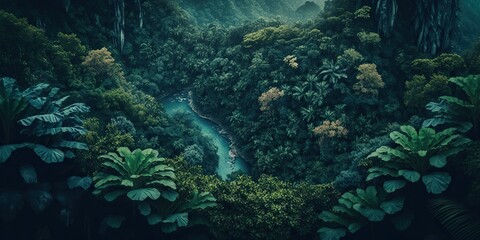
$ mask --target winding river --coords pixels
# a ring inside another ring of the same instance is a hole
[[[184,112],[191,116],[192,120],[200,127],[202,134],[212,139],[214,144],[218,147],[217,154],[219,157],[219,162],[216,170],[218,175],[223,179],[226,180],[228,175],[233,172],[238,171],[248,172],[246,162],[238,156],[235,156],[231,151],[231,141],[223,134],[219,126],[210,120],[203,118],[194,111],[192,109],[189,103],[189,98],[184,95],[175,95],[161,100],[168,115],[172,115],[178,112]]]

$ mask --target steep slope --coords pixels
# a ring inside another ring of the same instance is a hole
[[[232,26],[247,20],[253,20],[264,17],[265,18],[275,18],[275,17],[292,20],[298,20],[296,12],[295,14],[296,9],[305,4],[306,0],[205,0],[201,1],[195,0],[177,0],[178,4],[186,11],[194,22],[200,25],[215,23],[227,26]],[[322,7],[324,0],[314,0],[314,2]],[[309,14],[307,18],[303,17],[299,20],[311,18]]]
[[[306,2],[295,11],[297,18],[313,18],[318,15],[321,11],[322,10],[320,6],[314,2],[312,1],[308,1]]]
[[[476,0],[465,0],[460,2],[460,10],[458,14],[459,23],[458,24],[459,29],[454,40],[454,48],[458,50],[465,50],[471,48],[472,44],[478,41],[478,37],[480,33],[480,25],[477,23],[480,22],[480,1]]]

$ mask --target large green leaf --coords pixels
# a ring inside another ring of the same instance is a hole
[[[385,216],[385,211],[379,208],[372,208],[364,206],[358,203],[353,205],[353,208],[363,215],[365,217],[370,221],[375,222],[379,222],[383,220]]]
[[[342,195],[340,199],[339,198],[339,203],[341,203],[350,208],[352,208],[353,204],[357,202],[358,201],[358,197],[352,193],[351,192],[347,192],[343,194]],[[343,201],[344,199],[345,201],[345,202]]]
[[[0,96],[3,97],[9,96],[10,98],[18,100],[19,99],[22,97],[18,88],[18,86],[15,79],[6,77],[4,77],[0,79],[0,91],[1,95]]]
[[[67,184],[69,188],[70,189],[71,189],[79,187],[85,190],[86,190],[90,187],[92,183],[92,178],[90,177],[86,177],[72,176],[67,179]]]
[[[410,140],[406,135],[401,133],[397,131],[394,131],[390,133],[390,138],[396,143],[401,146],[405,149],[411,151],[413,148],[412,144]],[[416,133],[415,131],[415,135],[416,137]]]
[[[452,141],[450,144],[452,146],[457,147],[459,148],[449,148],[447,151],[449,155],[448,156],[454,155],[461,151],[463,151],[466,147],[467,144],[471,143],[471,140],[467,138],[463,137],[460,136]]]
[[[386,192],[389,193],[395,192],[397,190],[403,188],[406,184],[407,183],[403,180],[388,180],[383,183],[383,187]]]
[[[62,115],[54,113],[55,114],[49,114],[51,113],[47,114],[36,115],[24,118],[18,121],[24,126],[29,126],[36,120],[41,122],[52,123],[58,123],[62,121],[63,121],[64,117]]]
[[[348,208],[352,208],[354,203],[356,203],[351,200],[346,198],[344,198],[345,193],[343,196],[342,194],[342,197],[338,199],[338,202],[342,205],[346,206]]]
[[[472,76],[452,78],[449,81],[459,85],[465,92],[468,97],[467,99],[462,99],[452,96],[443,96],[439,98],[440,102],[438,103],[428,103],[426,108],[435,114],[434,119],[425,123],[426,124],[447,124],[455,126],[460,132],[466,132],[470,130],[474,124],[478,124],[478,122],[474,123],[475,119],[480,113],[478,112],[480,108],[480,101],[479,97],[480,93],[478,76]]]
[[[470,75],[466,77],[454,77],[449,79],[449,82],[451,82],[457,85],[463,89],[467,94],[470,99],[476,99],[480,98],[480,75]]]
[[[319,218],[325,222],[333,222],[338,223],[344,226],[348,226],[350,223],[350,221],[336,214],[329,211],[322,211],[319,216]]]
[[[45,103],[47,98],[45,97],[40,97],[49,86],[49,84],[45,83],[42,83],[35,85],[24,90],[21,95],[28,100],[31,106],[39,110],[41,109],[41,108]]]
[[[64,151],[65,158],[72,159],[76,157],[76,156],[72,151],[68,150]]]
[[[27,102],[20,92],[17,85],[15,80],[10,78],[2,78],[0,81],[0,117],[1,115],[0,121],[4,127],[11,127],[12,125],[17,119],[20,115],[28,106]]]
[[[172,171],[161,171],[159,172],[155,172],[154,176],[155,175],[156,176],[165,177],[169,178],[174,179],[176,178],[175,173]]]
[[[175,191],[171,190],[164,190],[166,191],[162,191],[161,196],[167,200],[171,202],[175,201],[179,195],[179,193]]]
[[[85,113],[89,112],[90,108],[86,105],[83,103],[74,103],[60,110],[60,115],[62,115],[64,117],[68,116],[72,114],[79,113]]]
[[[150,214],[147,218],[148,221],[150,225],[155,225],[161,222],[162,221],[162,217],[158,214]]]
[[[74,135],[74,136],[79,135],[83,135],[88,131],[84,128],[79,126],[74,126],[76,127],[59,127],[43,128],[35,132],[35,136],[56,135],[62,133],[70,133]],[[84,147],[85,146],[81,147],[84,148]]]
[[[421,128],[418,133],[419,147],[421,147],[421,149],[425,150],[425,154],[420,155],[423,156],[421,157],[425,156],[428,151],[429,148],[430,150],[431,145],[435,138],[436,132],[434,129],[430,128]]]
[[[151,211],[151,207],[150,204],[142,202],[143,203],[140,203],[137,207],[140,213],[144,216],[146,216],[150,215]]]
[[[379,204],[378,192],[375,186],[369,186],[364,190],[359,188],[358,187],[356,191],[358,198],[358,202],[365,206],[379,205],[377,204]]]
[[[345,237],[347,232],[346,229],[342,228],[334,228],[322,227],[316,232],[318,233],[321,240],[339,240],[343,237]]]
[[[362,219],[363,217],[360,213],[355,210],[351,208],[349,208],[343,205],[337,205],[332,208],[332,209],[335,213],[339,213],[339,214],[343,213],[349,215],[349,217]],[[349,224],[351,224],[350,222]]]
[[[419,137],[417,132],[415,128],[409,125],[402,125],[404,126],[400,126],[401,131],[407,134],[407,136],[413,139],[417,138]]]
[[[380,167],[373,167],[368,169],[369,174],[367,177],[366,181],[370,181],[378,177],[383,176],[388,176],[397,177],[399,172],[393,169]]]
[[[425,157],[427,155],[428,151],[424,150],[419,150],[421,151],[417,151],[417,154],[421,157]]]
[[[122,162],[106,161],[102,163],[103,166],[108,167],[116,171],[116,175],[117,174],[126,178],[129,177],[130,177],[130,175],[128,171]],[[105,157],[107,155],[104,155],[98,158],[107,158],[111,160],[112,159],[111,156]],[[108,158],[109,157],[111,158]]]
[[[104,195],[104,199],[109,202],[111,202],[118,198],[120,196],[126,193],[127,192],[122,190],[119,190],[115,191],[108,193]]]
[[[380,208],[381,208],[388,214],[394,214],[402,210],[404,203],[404,198],[396,198],[394,199],[385,201],[380,204]]]
[[[147,184],[150,185],[159,185],[164,186],[170,188],[174,190],[176,189],[176,184],[171,180],[157,180],[153,181]]]
[[[121,181],[121,185],[124,186],[128,187],[132,187],[134,186],[134,182],[128,179],[125,179]]]
[[[103,175],[98,174],[94,176],[94,181],[96,181],[94,186],[96,187],[94,188],[103,188],[103,185],[109,182],[114,181],[120,182],[122,180],[120,177],[113,175],[107,175],[101,174]]]
[[[57,100],[53,101],[52,100],[52,104],[58,107],[61,107],[65,101],[70,97],[68,96],[64,96],[66,97],[63,97]],[[60,90],[57,88],[53,88],[50,93],[50,94],[52,97]]]
[[[454,128],[448,128],[440,132],[435,136],[435,140],[433,144],[434,145],[437,147],[441,147],[445,146],[454,139],[459,137],[459,135],[455,134],[454,133],[458,130]]]
[[[136,189],[128,192],[127,195],[131,200],[138,201],[143,201],[147,198],[150,198],[151,200],[155,200],[159,198],[161,194],[160,193],[157,189],[153,188],[143,188],[139,189]]]
[[[20,174],[24,180],[24,182],[28,184],[35,183],[37,182],[37,174],[34,167],[30,164],[25,164],[21,166],[20,165],[19,172]]]
[[[435,167],[440,168],[444,167],[447,163],[447,156],[444,154],[438,154],[434,156],[433,156],[429,159],[429,163],[430,165]]]
[[[89,150],[87,144],[85,143],[74,141],[62,141],[54,145],[54,147],[61,147],[73,149],[82,150]]]
[[[403,169],[398,171],[398,174],[402,176],[407,180],[411,182],[416,182],[420,179],[421,175],[417,172],[412,170],[407,170]]]
[[[449,149],[441,152],[436,155],[431,157],[429,160],[430,165],[435,167],[440,168],[444,167],[447,163],[447,157],[449,157],[455,155],[464,150],[464,147],[450,147]]]
[[[120,156],[123,157],[129,156],[133,154],[132,153],[129,149],[128,147],[119,147],[117,150]]]
[[[348,231],[354,234],[355,233],[359,230],[364,226],[366,225],[365,222],[355,221],[351,223],[348,227]]]
[[[0,163],[4,163],[5,161],[9,159],[13,151],[18,150],[16,149],[22,148],[27,146],[27,144],[12,144],[8,145],[0,145]]]
[[[188,225],[188,213],[184,212],[182,213],[176,213],[169,216],[162,221],[162,222],[167,223],[177,223],[175,224],[179,227],[184,227]]]
[[[426,187],[428,193],[439,194],[445,191],[448,187],[451,181],[451,175],[445,172],[434,172],[429,174],[422,177],[422,180]]]
[[[422,123],[422,127],[434,127],[450,122],[446,118],[442,117],[432,117],[434,118],[427,119]],[[466,131],[470,130],[473,125],[471,125],[469,129]],[[431,102],[430,104],[432,104]]]
[[[175,170],[171,167],[167,165],[161,164],[162,165],[158,165],[150,169],[149,172],[151,174],[158,174],[160,172],[169,171],[173,171]]]
[[[397,149],[394,149],[390,147],[386,146],[381,146],[374,152],[367,157],[367,158],[376,157],[384,161],[389,161],[393,158],[391,157],[396,157],[401,159],[405,159],[407,156],[405,153]]]
[[[33,149],[35,153],[39,156],[41,160],[47,163],[54,163],[63,162],[65,156],[64,155],[63,151],[62,151],[58,149],[51,149],[39,144],[29,144],[28,146]]]
[[[456,97],[450,96],[442,96],[438,98],[447,102],[447,103],[460,106],[466,108],[470,108],[470,109],[474,107],[475,106],[466,101],[460,99]]]

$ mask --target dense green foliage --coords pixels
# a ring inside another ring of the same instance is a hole
[[[352,150],[354,146],[350,142],[361,136],[375,136],[379,129],[385,128],[388,121],[400,118],[400,102],[394,96],[398,93],[397,89],[402,87],[393,74],[383,70],[393,68],[396,62],[378,57],[385,55],[398,55],[397,61],[405,61],[405,52],[376,52],[388,49],[376,48],[372,51],[373,45],[361,42],[356,34],[374,28],[371,18],[357,18],[352,14],[345,14],[333,24],[333,17],[326,15],[324,19],[314,24],[298,25],[283,25],[279,23],[266,27],[258,23],[251,24],[254,29],[244,33],[244,37],[241,41],[232,39],[219,47],[219,54],[210,62],[210,66],[193,84],[196,103],[205,111],[223,122],[239,141],[243,152],[252,163],[255,177],[263,173],[274,174],[284,179],[323,182],[331,180],[343,169],[347,168],[350,163],[347,159],[338,156]],[[338,121],[348,132],[346,136],[325,138],[319,143],[312,131],[326,121]],[[251,106],[258,106],[258,98],[273,88],[277,88],[284,93],[283,97],[270,103],[267,111],[262,111],[262,105],[253,110]],[[219,73],[208,69],[219,69]],[[374,63],[365,60],[376,59]],[[366,10],[367,17],[372,14]],[[376,121],[381,114],[381,121]],[[360,24],[363,29],[355,27]]]
[[[434,117],[425,121],[424,125],[429,126],[436,126],[450,124],[454,126],[463,132],[466,132],[472,130],[474,138],[479,140],[480,134],[480,121],[480,75],[471,75],[467,77],[460,77],[452,78],[448,81],[456,84],[466,95],[466,100],[453,96],[445,96],[439,97],[440,102],[432,102],[427,105],[427,109],[431,111],[434,115]]]
[[[336,213],[325,211],[321,213],[320,218],[326,222],[334,222],[344,227],[345,228],[336,228],[322,227],[317,231],[322,239],[338,239],[345,236],[347,230],[351,233],[355,233],[370,222],[380,222],[385,218],[387,214],[392,215],[402,210],[404,203],[404,197],[398,197],[391,199],[387,199],[387,194],[383,191],[378,192],[376,188],[370,185],[366,190],[358,188],[355,193],[348,192],[342,195],[338,201],[339,205],[334,206],[333,209]],[[391,218],[396,227],[399,220],[396,218]]]
[[[412,71],[414,75],[412,79],[406,82],[405,100],[405,104],[410,107],[422,108],[429,102],[436,99],[438,97],[450,93],[451,91],[447,83],[449,78],[458,74],[465,70],[465,61],[461,56],[454,54],[443,54],[433,59],[417,59],[412,62]]]
[[[439,194],[445,191],[449,186],[451,179],[450,174],[437,170],[447,166],[447,158],[457,154],[464,149],[470,140],[454,133],[456,129],[450,128],[437,133],[434,129],[428,128],[422,128],[418,132],[411,126],[401,126],[402,133],[397,131],[390,133],[390,138],[399,146],[395,148],[384,146],[379,148],[369,156],[381,159],[383,163],[369,169],[369,174],[366,181],[369,181],[381,176],[388,176],[394,179],[385,181],[383,185],[385,190],[390,193],[402,188],[407,184],[407,181],[414,183],[422,179],[428,193]]]
[[[67,100],[68,96],[57,99],[58,88],[49,88],[49,84],[37,84],[21,92],[15,80],[10,78],[0,78],[0,112],[3,116],[1,121],[2,125],[0,141],[0,204],[2,224],[7,227],[2,228],[3,234],[8,234],[25,238],[33,238],[33,228],[43,225],[44,219],[28,216],[34,214],[47,214],[49,221],[57,222],[51,218],[58,215],[60,221],[67,226],[71,225],[74,219],[82,193],[78,188],[87,190],[92,182],[91,177],[81,177],[74,175],[81,173],[74,169],[75,165],[73,161],[76,151],[89,149],[85,143],[77,141],[78,137],[86,132],[82,125],[81,116],[90,110],[84,103],[74,103],[64,107],[63,103]],[[22,229],[8,224],[12,222],[24,223]]]
[[[391,34],[385,34],[378,21],[389,17],[378,7],[393,1],[341,0],[315,1],[322,9],[312,2],[259,0],[199,1],[182,0],[46,1],[0,1],[0,181],[1,239],[330,239],[458,239],[478,233],[476,227],[480,194],[479,131],[480,97],[480,43],[464,54],[448,52],[427,56],[408,15],[414,7],[398,2],[398,15]],[[232,154],[239,154],[249,165],[248,173],[235,172],[225,181],[215,175],[219,159],[215,141],[203,135],[200,127],[185,113],[167,114],[161,102],[167,95],[188,91],[195,109],[218,122],[233,141]],[[473,34],[465,31],[464,38]]]
[[[116,228],[121,227],[123,222],[131,212],[130,207],[138,209],[138,213],[135,213],[127,219],[135,219],[135,215],[138,214],[145,216],[150,225],[155,225],[161,223],[162,231],[167,232],[173,232],[179,227],[184,227],[189,225],[189,218],[188,211],[198,209],[203,209],[214,206],[216,200],[210,193],[194,191],[191,199],[182,203],[175,203],[179,195],[176,191],[175,176],[173,167],[163,164],[164,159],[158,157],[158,151],[150,149],[141,150],[137,149],[132,152],[128,148],[122,147],[117,150],[118,154],[111,152],[105,155],[98,157],[107,160],[103,163],[104,169],[96,173],[93,179],[95,183],[95,189],[92,193],[102,195],[105,200],[109,202],[113,202],[118,199],[117,204],[118,204],[116,214],[107,216],[104,221],[109,227]],[[131,207],[122,200],[128,200],[132,205]],[[160,198],[168,201],[163,203]],[[130,228],[136,228],[131,225]]]
[[[207,216],[211,223],[212,230],[219,239],[311,239],[319,223],[317,216],[322,210],[330,207],[337,195],[331,184],[313,185],[304,183],[294,184],[282,181],[277,178],[263,175],[256,181],[247,176],[238,176],[232,181],[225,182],[211,176],[201,175],[201,169],[189,166],[184,160],[178,159],[171,162],[177,171],[178,187],[192,191],[198,188],[203,188],[211,192],[217,199],[217,207],[209,210]]]
[[[214,23],[229,26],[233,26],[248,20],[255,20],[259,18],[286,18],[290,20],[306,20],[314,17],[319,14],[321,10],[318,4],[322,4],[324,0],[309,1],[307,5],[304,0],[241,0],[230,0],[226,1],[222,0],[200,1],[190,0],[179,0],[179,4],[187,13],[189,17],[198,25],[202,25]]]

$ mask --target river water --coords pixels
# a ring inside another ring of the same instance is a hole
[[[181,111],[186,113],[191,116],[192,120],[199,126],[203,135],[210,137],[218,148],[217,154],[219,157],[219,163],[216,170],[217,174],[223,179],[226,180],[228,175],[233,172],[238,171],[249,172],[245,162],[241,157],[236,156],[233,161],[229,153],[231,142],[226,136],[220,133],[220,127],[212,121],[201,117],[193,111],[189,104],[189,99],[184,96],[173,96],[162,100],[166,112],[170,115]]]

